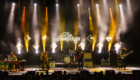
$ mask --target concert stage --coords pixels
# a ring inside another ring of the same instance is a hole
[[[132,74],[132,71],[135,70],[140,70],[140,67],[126,67],[126,70],[122,69],[120,69],[117,67],[103,67],[97,66],[95,67],[90,68],[84,67],[83,71],[84,70],[87,70],[88,71],[92,74],[94,74],[94,72],[98,72],[103,71],[104,75],[105,73],[105,71],[108,70],[114,70],[116,74],[120,72],[126,74]],[[62,71],[63,74],[63,70],[64,71],[68,72],[65,74],[73,74],[80,73],[80,70],[79,72],[78,67],[58,67],[54,68],[50,68],[49,72],[49,76],[50,75],[56,71]],[[43,70],[40,69],[42,68],[37,68],[37,67],[36,65],[34,69],[32,66],[25,66],[25,67],[24,71],[12,72],[10,72],[7,70],[9,73],[9,75],[20,75],[24,74],[28,71],[35,71],[40,73],[38,74],[43,73],[45,76],[46,72],[45,70],[48,68],[46,68]]]

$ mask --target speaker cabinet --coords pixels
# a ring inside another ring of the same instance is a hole
[[[109,57],[110,61],[109,59],[110,63],[110,66],[117,66],[117,54],[115,53],[110,53]]]
[[[84,61],[83,65],[84,63],[84,67],[93,67],[93,61]]]
[[[90,53],[84,53],[84,59],[92,59],[92,53],[88,52]]]

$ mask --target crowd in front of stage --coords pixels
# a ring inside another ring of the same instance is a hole
[[[81,71],[80,73],[72,74],[74,75],[69,74],[65,74],[68,73],[64,71],[63,75],[62,72],[57,72],[53,73],[50,75],[48,75],[48,71],[46,71],[46,75],[45,76],[42,72],[41,74],[34,72],[36,71],[30,71],[32,72],[28,72],[20,76],[8,76],[8,74],[6,75],[0,75],[0,80],[140,80],[140,75],[132,74],[121,74],[121,72],[120,72],[117,74],[115,74],[115,71],[109,72],[110,71],[105,72],[105,73],[104,75],[102,71],[97,73],[98,72],[94,72],[94,74],[91,74],[87,71]]]

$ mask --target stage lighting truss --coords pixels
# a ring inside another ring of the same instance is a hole
[[[94,37],[91,35],[90,34],[87,38],[88,41],[91,42],[93,41]]]
[[[28,34],[27,36],[25,36],[24,40],[28,42],[32,39],[31,38]]]
[[[46,41],[45,42],[50,38],[48,36],[44,35],[42,38],[42,40]]]
[[[107,36],[106,39],[109,43],[112,39],[112,37],[111,36]]]
[[[63,32],[60,37],[59,35],[55,40],[56,42],[61,41],[68,41],[66,42],[73,41],[74,43],[78,43],[76,42],[80,41],[80,37],[73,37],[71,33],[70,35],[70,32]]]

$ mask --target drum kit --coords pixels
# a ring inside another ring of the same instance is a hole
[[[71,62],[70,58],[71,56],[70,55],[66,55],[64,58],[64,62],[67,64],[69,64]],[[75,60],[75,56],[73,56],[74,58],[73,59],[73,63]]]

